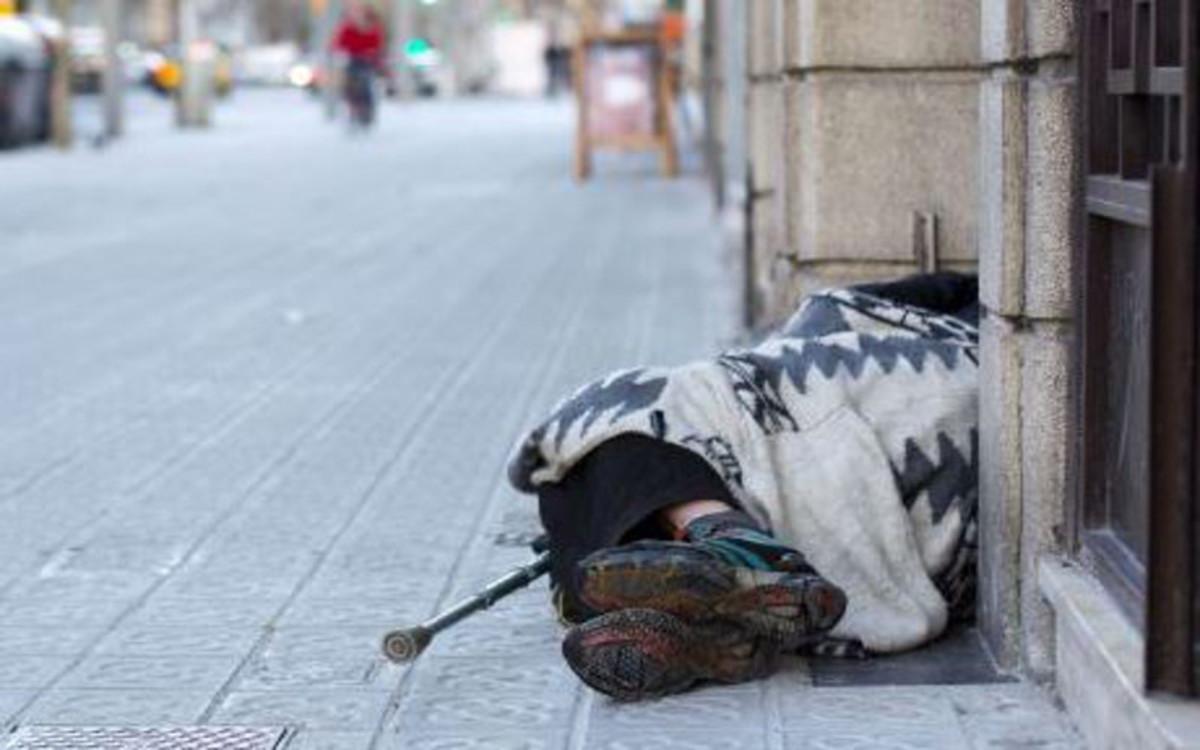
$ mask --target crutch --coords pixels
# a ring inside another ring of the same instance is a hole
[[[475,613],[490,607],[503,598],[527,586],[549,572],[551,564],[549,551],[544,551],[544,537],[533,544],[537,557],[530,563],[512,570],[473,596],[460,602],[449,609],[416,626],[392,631],[383,636],[382,648],[385,655],[393,663],[406,663],[412,661],[426,649],[436,635]]]

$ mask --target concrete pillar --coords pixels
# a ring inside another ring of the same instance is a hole
[[[123,104],[125,81],[123,65],[119,53],[119,46],[122,40],[124,25],[125,0],[102,0],[101,12],[105,38],[104,46],[106,62],[102,82],[104,125],[104,136],[110,139],[122,136],[124,128]]]
[[[51,137],[54,144],[61,149],[69,149],[73,143],[72,99],[70,67],[70,46],[69,37],[65,36],[55,44],[51,88]],[[69,28],[73,9],[73,0],[54,0],[53,10],[56,17],[65,28]]]
[[[201,39],[199,0],[179,0],[179,30],[183,72],[182,85],[177,97],[177,123],[182,127],[207,127],[211,126],[214,91],[215,57],[212,50],[198,43]]]

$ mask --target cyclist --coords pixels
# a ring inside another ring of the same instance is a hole
[[[344,95],[348,105],[352,124],[364,128],[369,127],[373,123],[375,115],[375,102],[374,83],[376,74],[387,76],[385,61],[386,35],[383,22],[373,6],[361,0],[351,0],[347,5],[346,11],[336,30],[333,42],[334,51],[345,59]]]

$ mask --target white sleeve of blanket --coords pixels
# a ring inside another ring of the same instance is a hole
[[[821,574],[842,588],[848,596],[847,612],[832,634],[837,638],[858,638],[870,650],[886,653],[910,649],[933,640],[943,632],[948,618],[947,605],[927,573],[887,457],[873,429],[852,408],[845,406],[803,431],[771,436],[772,461],[780,480],[781,517],[775,527],[794,542]]]

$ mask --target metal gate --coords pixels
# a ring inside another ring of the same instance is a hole
[[[1080,438],[1074,469],[1078,498],[1071,525],[1078,552],[1145,633],[1147,688],[1194,695],[1200,682],[1200,506],[1197,502],[1197,302],[1196,248],[1198,120],[1197,49],[1200,0],[1084,0],[1082,11],[1082,78],[1086,200],[1077,311],[1082,331],[1077,349]]]

